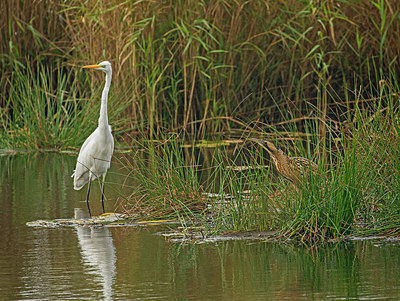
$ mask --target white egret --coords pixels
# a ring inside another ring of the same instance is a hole
[[[85,141],[82,146],[78,156],[76,167],[72,176],[74,179],[74,190],[80,190],[87,182],[88,184],[86,202],[89,215],[91,218],[91,213],[89,203],[89,198],[91,181],[102,176],[102,193],[101,200],[103,213],[105,213],[104,204],[104,187],[106,174],[109,168],[114,148],[114,139],[112,135],[111,127],[108,123],[107,103],[109,90],[112,78],[112,70],[111,63],[107,61],[104,61],[96,65],[89,65],[82,67],[104,71],[106,75],[104,88],[102,94],[101,106],[100,111],[100,116],[98,122],[98,126],[95,130]]]

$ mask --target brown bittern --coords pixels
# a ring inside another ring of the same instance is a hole
[[[268,141],[254,138],[250,138],[248,139],[257,143],[263,147],[269,154],[277,171],[284,177],[289,180],[296,185],[299,184],[304,174],[310,170],[315,173],[318,169],[318,165],[311,161],[305,158],[299,157],[290,157],[281,150],[277,148],[274,144]]]

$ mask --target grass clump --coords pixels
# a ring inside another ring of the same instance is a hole
[[[311,158],[320,166],[317,174],[306,174],[302,185],[296,189],[294,185],[279,176],[266,155],[257,147],[246,142],[245,137],[234,149],[219,143],[211,153],[193,147],[183,151],[181,139],[173,139],[159,147],[156,152],[151,148],[145,148],[152,164],[141,166],[139,172],[131,166],[139,188],[130,203],[135,200],[136,212],[146,212],[146,208],[151,208],[152,214],[171,215],[179,218],[184,215],[186,219],[201,224],[208,234],[237,231],[277,231],[277,237],[307,243],[318,243],[340,239],[355,235],[399,235],[399,163],[400,151],[398,141],[399,128],[398,105],[393,102],[396,94],[385,94],[375,102],[352,107],[354,119],[351,125],[341,127],[338,132],[336,120],[331,119],[325,124],[326,134],[325,145],[322,149],[318,119],[306,119],[303,124],[307,132],[307,140],[300,144],[300,139],[288,138],[288,133],[294,136],[299,133],[296,127],[287,126],[290,131],[268,133],[269,139],[290,155]],[[144,196],[142,202],[137,196]]]
[[[281,233],[284,237],[297,239],[301,241],[317,243],[325,241],[327,239],[335,239],[351,234],[358,209],[362,201],[362,192],[365,186],[365,180],[361,165],[356,161],[354,149],[345,149],[343,157],[336,158],[336,164],[327,171],[322,168],[319,174],[309,176],[309,180],[300,186],[299,192],[296,196],[297,200],[292,220],[285,224]]]
[[[126,211],[132,216],[142,219],[152,219],[157,218],[180,219],[182,222],[189,221],[194,218],[196,214],[200,214],[207,208],[207,202],[203,194],[203,187],[200,181],[200,176],[202,169],[194,148],[189,149],[181,147],[179,141],[172,137],[161,143],[158,141],[144,141],[139,149],[135,150],[132,156],[126,157],[123,163],[128,171],[127,182],[133,183],[132,193],[124,198],[122,203]]]

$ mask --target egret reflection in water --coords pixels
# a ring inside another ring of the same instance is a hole
[[[81,251],[83,261],[88,273],[97,276],[96,279],[102,284],[103,290],[104,300],[112,300],[113,288],[112,288],[114,279],[116,272],[116,254],[115,249],[110,231],[105,227],[95,227],[77,226],[76,231]]]

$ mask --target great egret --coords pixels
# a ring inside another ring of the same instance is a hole
[[[98,126],[95,130],[85,141],[82,146],[78,156],[76,167],[72,176],[74,179],[74,190],[80,190],[88,182],[88,188],[86,201],[89,217],[91,217],[91,213],[89,203],[89,198],[91,181],[102,176],[102,195],[101,200],[103,213],[105,213],[104,204],[104,191],[105,177],[108,169],[109,169],[114,147],[114,139],[112,135],[111,127],[108,123],[107,105],[109,89],[111,84],[112,76],[112,70],[111,63],[107,61],[104,61],[96,65],[92,65],[82,66],[85,68],[100,70],[106,73],[105,84],[102,94],[101,106],[100,111],[100,116],[98,122]]]

